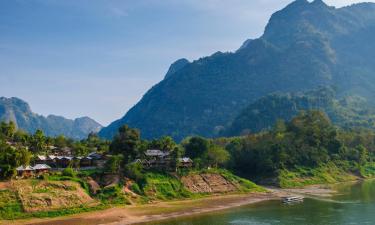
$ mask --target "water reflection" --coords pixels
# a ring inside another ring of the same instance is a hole
[[[324,200],[314,199],[305,199],[304,203],[292,205],[284,205],[277,201],[270,201],[224,211],[203,215],[176,219],[172,220],[153,223],[147,223],[150,224],[176,225],[222,225],[226,224],[243,225],[271,225],[275,224],[280,225],[311,225],[319,224],[326,225],[335,225],[342,224],[346,225],[353,224],[375,224],[375,180],[368,180],[360,183],[350,184],[341,184],[334,187],[338,190],[339,194],[329,199]]]

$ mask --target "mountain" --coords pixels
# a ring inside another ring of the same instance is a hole
[[[375,129],[375,108],[369,105],[365,99],[358,96],[346,96],[338,99],[335,89],[329,88],[321,88],[303,93],[273,93],[261,98],[242,110],[227,129],[223,133],[224,136],[233,136],[242,135],[251,132],[258,132],[263,130],[272,128],[279,119],[286,121],[290,121],[295,116],[302,111],[315,110],[319,110],[326,113],[333,123],[344,128],[355,127],[365,127],[371,129]]]
[[[87,137],[90,132],[98,132],[102,127],[99,123],[88,117],[84,117],[73,120],[67,119],[60,116],[50,115],[46,117],[36,114],[32,112],[29,105],[24,101],[20,99],[16,98],[10,98],[0,97],[0,121],[11,121],[15,122],[17,127],[30,133],[34,133],[38,129],[42,129],[47,136],[54,136],[63,135],[70,138],[77,139],[82,139]]]
[[[363,3],[341,8],[330,7],[320,0],[309,2],[305,0],[296,0],[283,9],[273,14],[268,23],[262,36],[253,40],[247,40],[237,51],[228,53],[218,52],[208,57],[201,58],[192,62],[184,62],[183,66],[175,67],[172,74],[167,76],[147,92],[140,101],[121,118],[99,132],[102,137],[111,138],[117,131],[118,127],[124,124],[140,129],[144,138],[154,138],[166,135],[170,135],[178,140],[190,135],[199,135],[210,137],[220,134],[243,108],[265,95],[276,92],[297,92],[309,90],[322,86],[336,85],[338,95],[358,95],[368,99],[370,105],[375,103],[375,41],[375,3]]]

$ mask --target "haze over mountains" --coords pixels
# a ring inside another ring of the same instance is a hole
[[[48,136],[54,136],[63,135],[70,138],[77,139],[82,139],[87,137],[90,132],[98,132],[102,127],[99,123],[88,117],[83,117],[72,120],[59,116],[54,115],[50,115],[46,117],[37,114],[31,111],[30,105],[24,101],[20,99],[16,98],[10,98],[0,97],[0,121],[12,121],[16,123],[17,127],[21,129],[30,133],[34,133],[37,129],[41,129]]]
[[[330,7],[320,0],[316,0],[310,3],[306,0],[297,0],[281,10],[273,14],[262,36],[258,39],[246,41],[243,46],[233,53],[226,53],[218,52],[208,57],[201,58],[192,62],[180,60],[173,64],[164,79],[149,90],[138,103],[121,118],[100,131],[100,135],[107,138],[111,138],[120,126],[124,124],[140,129],[144,138],[155,138],[165,135],[170,135],[178,140],[190,135],[200,135],[208,137],[216,136],[228,127],[239,113],[250,104],[262,97],[274,92],[281,93],[307,91],[322,86],[335,85],[338,96],[355,94],[368,100],[369,104],[374,104],[375,94],[375,30],[375,3],[363,3],[341,8]]]

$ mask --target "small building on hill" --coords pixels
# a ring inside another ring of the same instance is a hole
[[[37,164],[34,166],[33,167],[34,170],[36,175],[39,175],[44,174],[50,172],[51,168],[49,165],[45,164]]]
[[[16,168],[18,178],[19,177],[24,178],[28,178],[33,176],[34,174],[35,169],[33,167],[29,166],[20,166]]]
[[[180,158],[178,159],[179,165],[177,165],[181,168],[192,168],[193,164],[193,160],[188,157],[182,157],[184,158]]]
[[[80,167],[91,167],[92,165],[92,158],[88,156],[87,157],[83,157],[80,161]]]
[[[73,157],[65,156],[58,156],[57,155],[56,160],[57,167],[61,168],[65,168],[71,165],[71,164]]]

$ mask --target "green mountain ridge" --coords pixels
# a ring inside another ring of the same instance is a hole
[[[81,139],[86,138],[89,133],[94,132],[98,132],[102,127],[99,123],[88,117],[84,117],[78,118],[73,120],[67,119],[61,116],[51,115],[45,117],[32,112],[29,105],[24,101],[20,99],[14,97],[10,98],[0,97],[0,121],[4,121],[6,122],[13,121],[19,129],[21,129],[30,133],[34,133],[38,129],[42,130],[47,136],[54,136],[63,135],[70,138],[77,139]]]
[[[341,8],[330,7],[320,0],[316,0],[311,3],[305,0],[297,0],[281,10],[273,14],[261,38],[246,41],[242,47],[233,53],[224,53],[218,52],[208,57],[201,58],[190,63],[186,63],[172,74],[150,89],[137,104],[126,113],[124,117],[114,122],[100,131],[101,137],[112,138],[120,126],[124,124],[140,129],[144,138],[150,139],[162,136],[169,135],[178,140],[191,135],[199,135],[207,137],[214,137],[220,134],[237,115],[243,109],[260,98],[274,92],[300,92],[324,86],[336,85],[338,95],[358,95],[367,99],[370,105],[375,103],[375,43],[371,41],[375,38],[375,3],[363,3]]]
[[[279,120],[289,121],[300,113],[300,111],[319,110],[325,112],[335,125],[345,128],[364,127],[364,128],[375,129],[375,108],[369,105],[365,99],[361,97],[353,95],[339,98],[336,93],[332,88],[320,88],[318,89],[301,93],[274,93],[261,98],[242,110],[223,134],[223,135],[228,136],[245,135],[243,134],[258,132],[267,129],[271,129],[275,124]]]

